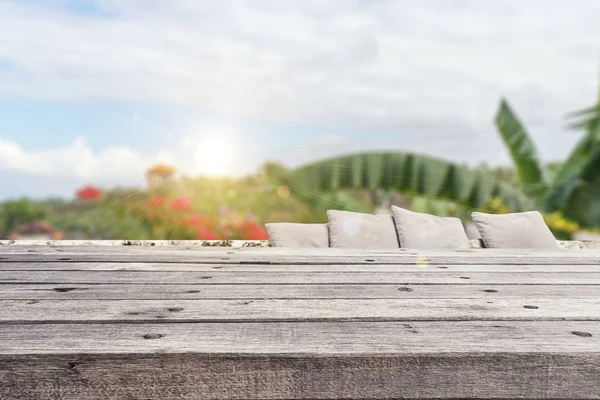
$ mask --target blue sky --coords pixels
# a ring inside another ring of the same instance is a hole
[[[600,4],[595,1],[430,0],[418,2],[399,0],[292,0],[284,2],[273,0],[171,0],[7,0],[0,2],[0,199],[15,197],[69,196],[83,184],[142,186],[144,170],[157,161],[172,163],[187,174],[243,174],[255,171],[265,160],[277,160],[291,166],[346,152],[379,149],[414,151],[468,163],[509,164],[508,156],[491,123],[499,99],[505,95],[529,128],[544,160],[563,159],[578,138],[578,133],[564,130],[564,114],[594,102],[598,74],[600,31],[595,16],[600,14]]]

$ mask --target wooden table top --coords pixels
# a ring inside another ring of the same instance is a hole
[[[600,250],[566,250],[544,251],[472,249],[451,251],[397,249],[384,251],[321,249],[67,246],[0,246],[0,399],[243,399],[536,398],[545,399],[600,398]]]

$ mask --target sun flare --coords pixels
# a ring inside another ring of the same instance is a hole
[[[199,142],[197,147],[194,160],[197,171],[202,174],[217,176],[221,176],[226,175],[231,172],[230,169],[233,159],[233,144],[223,136],[214,136],[212,137],[208,137]]]

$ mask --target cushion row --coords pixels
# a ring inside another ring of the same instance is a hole
[[[379,215],[333,210],[327,211],[328,224],[271,223],[266,225],[271,244],[276,247],[321,247],[367,249],[411,248],[420,249],[458,249],[469,248],[470,244],[461,221],[457,218],[437,216],[409,211],[392,205],[392,215]],[[472,217],[486,247],[493,248],[558,248],[558,244],[538,211],[521,213],[497,215],[474,212]]]

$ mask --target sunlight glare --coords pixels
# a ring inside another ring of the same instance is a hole
[[[212,136],[204,139],[200,142],[197,148],[194,161],[197,171],[202,174],[217,176],[224,176],[231,172],[230,169],[233,159],[233,147],[231,142],[222,136]]]

